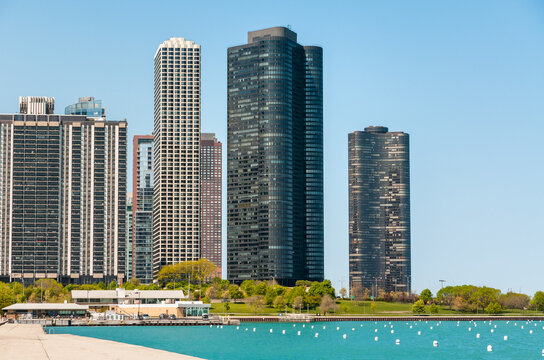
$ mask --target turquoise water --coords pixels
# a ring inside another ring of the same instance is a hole
[[[239,326],[226,326],[158,327],[152,326],[136,327],[56,327],[51,330],[56,334],[65,333],[117,341],[185,354],[208,359],[369,359],[543,359],[544,339],[544,323],[523,321],[461,322],[394,322],[330,322],[301,324],[283,323],[243,323]],[[488,344],[492,346],[492,352],[487,351]],[[434,340],[438,341],[438,347],[433,346]]]

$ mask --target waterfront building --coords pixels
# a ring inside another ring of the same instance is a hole
[[[65,115],[83,115],[90,118],[106,118],[106,109],[102,105],[102,100],[95,100],[94,97],[80,97],[78,102],[70,105],[65,108]]]
[[[125,227],[126,231],[126,237],[125,244],[126,254],[125,273],[126,279],[131,279],[133,274],[132,270],[133,262],[133,198],[132,193],[128,192],[126,199],[127,203],[126,212],[126,223]]]
[[[80,115],[55,115],[51,113],[54,106],[53,98],[31,98],[20,98],[20,109],[26,113],[0,115],[0,279],[32,282],[41,278],[53,278],[64,283],[80,283],[104,281],[123,281],[125,272],[126,150],[126,121],[106,121],[102,118],[90,118]]]
[[[288,286],[300,279],[322,281],[324,276],[323,231],[323,111],[322,48],[315,46],[303,46],[297,43],[297,34],[283,26],[248,32],[248,44],[228,48],[228,129],[227,170],[227,276],[229,280],[239,283],[247,279],[274,279]]]
[[[182,38],[172,38],[159,45],[154,58],[154,152],[153,245],[153,273],[156,274],[165,265],[191,260],[198,260],[200,256],[200,103],[200,72],[201,62],[200,45]]]
[[[8,319],[38,319],[46,317],[59,318],[70,318],[79,317],[84,318],[88,314],[89,306],[70,303],[15,303],[2,309]]]
[[[371,126],[362,131],[356,131],[348,135],[349,167],[349,277],[351,290],[357,285],[364,289],[371,289],[375,296],[379,290],[387,291],[401,291],[410,292],[411,274],[410,229],[410,193],[409,170],[409,135],[402,132],[389,132],[387,127]]]
[[[138,279],[142,283],[147,284],[153,281],[153,218],[153,169],[154,165],[153,160],[153,136],[149,135],[136,135],[133,140],[133,192],[134,196],[133,205],[133,238],[132,242],[133,248],[132,277]]]
[[[200,219],[201,237],[201,245],[200,256],[209,260],[214,263],[218,270],[212,276],[221,277],[222,257],[222,174],[222,144],[218,141],[214,133],[202,133],[200,150],[201,154],[201,169],[200,173],[201,181],[201,215]]]

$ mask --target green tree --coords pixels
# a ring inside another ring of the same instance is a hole
[[[240,289],[238,285],[233,285],[230,285],[228,290],[229,296],[229,298],[234,300],[235,302],[239,299],[241,299],[243,298],[243,294]]]
[[[306,294],[306,292],[305,287],[301,286],[297,286],[293,288],[292,288],[286,296],[286,300],[289,305],[289,306],[293,307],[294,305],[294,299],[300,296],[302,299]]]
[[[332,297],[330,298],[335,298],[335,290],[332,286],[330,280],[325,280],[322,282],[313,282],[310,287],[308,291],[308,294],[313,295],[318,295],[321,297],[326,294],[330,295]]]
[[[412,313],[420,315],[420,314],[424,314],[426,310],[425,309],[425,305],[423,301],[423,300],[420,299],[413,304],[412,309]]]
[[[292,306],[295,310],[297,309],[301,310],[303,303],[303,296],[296,296],[293,301],[293,306]]]
[[[274,308],[278,309],[279,310],[283,310],[285,307],[285,300],[283,296],[279,295],[275,297],[273,303]]]
[[[533,306],[539,311],[544,311],[544,292],[540,291],[537,291],[533,297],[531,304]]]
[[[424,289],[421,293],[419,298],[423,301],[424,304],[429,304],[432,300],[432,292],[428,289]]]
[[[254,292],[255,286],[255,281],[253,280],[247,280],[243,281],[240,287],[244,292],[246,296],[252,296]]]
[[[13,292],[9,285],[5,283],[0,283],[0,314],[4,315],[3,314],[2,309],[14,303],[14,299]]]
[[[438,306],[434,303],[432,303],[429,308],[431,314],[438,314],[439,310]]]
[[[502,308],[500,304],[496,302],[491,302],[485,309],[485,311],[489,314],[494,315],[500,313],[502,310]]]
[[[297,280],[295,284],[295,286],[298,286],[307,287],[311,286],[312,282],[308,280]]]
[[[276,290],[270,287],[267,290],[264,298],[266,305],[270,305],[269,306],[273,304],[274,300],[278,294]]]
[[[231,303],[227,302],[222,303],[224,304],[224,310],[228,315],[228,313],[230,309],[230,304]]]
[[[253,293],[255,294],[253,295],[260,295],[264,296],[265,295],[267,290],[268,290],[268,285],[263,281],[262,281],[255,285]]]
[[[312,295],[306,294],[303,298],[304,305],[308,306],[308,307],[313,309],[320,305],[322,299],[323,298],[317,295]]]

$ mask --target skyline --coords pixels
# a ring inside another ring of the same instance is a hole
[[[440,286],[438,279],[447,279],[446,285],[470,283],[532,293],[539,288],[539,254],[544,248],[536,226],[544,214],[538,203],[543,197],[543,170],[538,168],[544,151],[538,147],[538,132],[544,128],[537,120],[542,113],[544,47],[539,41],[544,33],[544,8],[536,2],[488,2],[470,5],[421,3],[417,9],[399,2],[394,9],[355,3],[343,14],[341,23],[326,19],[336,9],[331,3],[315,9],[306,6],[309,2],[293,4],[293,13],[305,11],[305,18],[271,9],[265,14],[230,24],[218,34],[207,29],[209,23],[223,25],[241,2],[209,8],[192,4],[178,5],[185,10],[205,11],[206,21],[198,16],[175,24],[156,22],[152,32],[138,26],[140,21],[157,15],[153,7],[125,9],[122,5],[98,2],[105,16],[87,20],[75,16],[76,8],[35,3],[31,6],[11,2],[0,5],[0,43],[12,52],[0,60],[0,79],[5,86],[0,90],[0,113],[16,113],[18,96],[54,96],[58,114],[77,97],[92,96],[103,101],[110,119],[128,118],[129,136],[150,134],[153,126],[153,54],[159,44],[171,37],[183,37],[202,45],[202,132],[217,132],[218,140],[226,144],[226,48],[243,42],[248,31],[290,24],[302,42],[322,46],[324,50],[325,229],[325,277],[332,280],[337,288],[347,287],[348,210],[347,205],[347,133],[373,125],[387,126],[390,130],[407,132],[411,135],[412,229],[412,276],[414,292],[429,287],[435,292]],[[89,56],[89,40],[95,37],[106,50],[100,56]],[[116,34],[111,28],[124,12],[129,13]],[[22,15],[28,17],[30,26],[16,26]],[[32,42],[38,29],[47,42]],[[347,56],[341,56],[341,49],[353,50]],[[451,260],[444,264],[445,250]],[[330,26],[316,26],[318,20]]]

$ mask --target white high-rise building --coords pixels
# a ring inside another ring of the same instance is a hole
[[[171,38],[160,45],[155,53],[154,90],[154,188],[153,211],[153,269],[154,275],[165,265],[190,260],[200,259],[200,97],[201,75],[200,46],[183,38]]]

